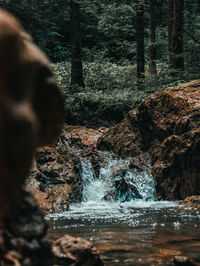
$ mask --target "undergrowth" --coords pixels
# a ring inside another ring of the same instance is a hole
[[[108,126],[112,125],[122,120],[125,114],[129,111],[134,108],[151,93],[162,90],[168,86],[171,86],[186,81],[186,79],[178,80],[172,83],[167,72],[167,69],[164,64],[158,64],[158,74],[148,77],[148,72],[144,74],[147,76],[139,90],[138,90],[136,82],[136,67],[130,64],[122,65],[118,65],[102,59],[98,57],[98,61],[90,62],[83,62],[83,71],[85,84],[85,88],[76,87],[72,88],[70,86],[70,63],[66,61],[58,63],[52,65],[54,71],[65,98],[66,108],[66,121],[72,124],[86,125],[91,127]]]

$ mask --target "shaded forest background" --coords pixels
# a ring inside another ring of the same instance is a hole
[[[136,106],[150,93],[161,90],[169,86],[199,78],[200,44],[200,0],[134,0],[85,0],[79,1],[71,0],[48,0],[44,1],[38,0],[0,0],[0,6],[10,11],[18,17],[26,30],[32,35],[34,40],[47,54],[53,63],[52,65],[55,71],[66,100],[66,117],[68,122],[95,127],[102,126],[109,126],[118,122],[123,118],[124,114]],[[78,63],[79,75],[73,74],[72,62]],[[80,33],[75,32],[80,21]],[[81,38],[75,41],[75,49],[74,47],[73,38]],[[77,25],[73,26],[73,16]]]

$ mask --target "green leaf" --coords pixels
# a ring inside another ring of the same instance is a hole
[[[63,38],[64,38],[64,36],[57,32],[51,32],[50,35],[57,36]]]

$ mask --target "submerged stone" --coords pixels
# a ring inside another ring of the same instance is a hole
[[[132,181],[127,175],[131,170],[127,169],[121,169],[120,171],[114,172],[111,181],[112,179],[112,187],[107,193],[104,197],[105,200],[118,200],[122,202],[129,201],[136,199],[142,199],[142,197],[138,191],[137,187],[136,186]]]
[[[99,253],[96,248],[92,245],[92,243],[82,238],[78,237],[76,238],[68,235],[64,235],[64,236],[55,241],[55,242],[53,246],[53,251],[55,258],[54,264],[59,265],[73,265],[98,266],[102,266],[104,265],[101,259],[100,258]]]

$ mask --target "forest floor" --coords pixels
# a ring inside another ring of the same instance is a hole
[[[138,90],[136,86],[136,73],[135,66],[127,65],[123,66],[108,62],[87,62],[83,63],[83,72],[85,84],[85,88],[76,87],[72,89],[70,86],[70,62],[63,62],[52,64],[53,69],[65,98],[66,110],[66,122],[73,125],[79,125],[94,128],[105,127],[109,127],[120,122],[128,112],[134,108],[150,94],[163,89],[167,87],[167,79],[162,75],[157,75],[150,79],[147,77],[143,86]]]

